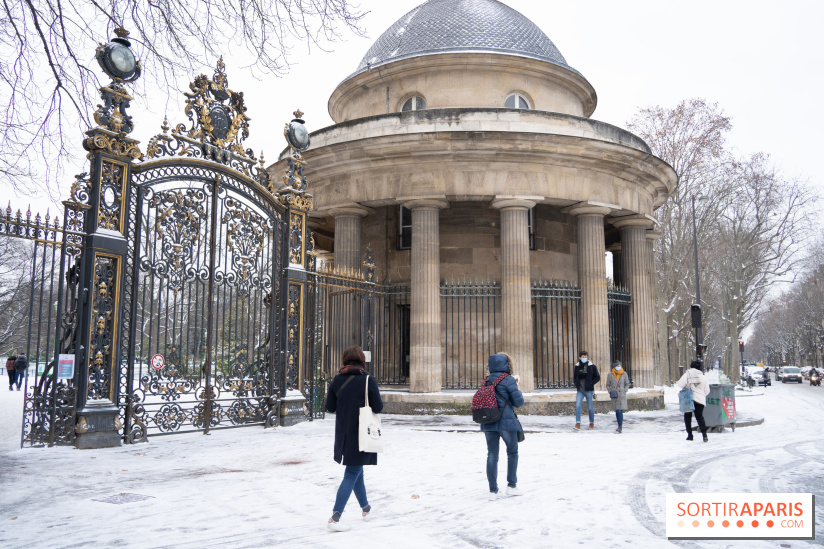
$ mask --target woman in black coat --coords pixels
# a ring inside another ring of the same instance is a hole
[[[354,346],[344,350],[342,359],[343,365],[329,387],[326,404],[326,412],[336,413],[334,455],[335,461],[346,466],[344,477],[338,490],[332,516],[328,522],[328,528],[337,531],[344,531],[350,528],[339,523],[341,515],[353,490],[362,510],[362,518],[369,521],[371,508],[367,499],[364,481],[363,465],[377,465],[377,453],[359,452],[359,409],[365,405],[367,386],[370,409],[375,413],[381,413],[383,406],[378,386],[374,377],[369,377],[365,367],[365,357],[360,347]]]

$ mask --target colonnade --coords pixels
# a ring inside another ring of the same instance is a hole
[[[444,197],[399,199],[412,213],[411,278],[410,391],[414,393],[440,392],[442,386],[443,368],[441,349],[439,211],[450,206]],[[501,220],[501,351],[510,355],[521,378],[521,388],[525,393],[534,391],[530,266],[529,257],[528,212],[536,203],[537,197],[499,196],[490,205],[500,210]],[[657,232],[652,230],[654,222],[648,216],[635,215],[612,219],[611,224],[620,230],[621,244],[610,248],[614,255],[616,280],[631,291],[630,320],[630,337],[633,377],[636,387],[651,387],[660,381],[656,375],[654,271],[652,251]],[[605,217],[614,210],[608,205],[581,203],[565,210],[576,218],[578,271],[581,300],[579,308],[579,349],[585,349],[604,374],[610,367],[609,324],[604,228]],[[361,219],[371,211],[361,206],[355,205],[333,209],[331,213],[335,218],[335,263],[337,267],[356,270],[361,268]]]

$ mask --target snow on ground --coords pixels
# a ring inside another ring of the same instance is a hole
[[[348,533],[331,533],[325,527],[343,469],[332,460],[334,418],[272,430],[257,427],[151,438],[150,443],[103,450],[62,448],[19,449],[22,394],[0,387],[0,547],[110,547],[191,548],[302,547],[369,548],[560,547],[589,546],[623,548],[674,547],[804,547],[824,543],[821,533],[815,541],[666,541],[662,514],[665,494],[674,490],[743,492],[811,492],[824,497],[824,389],[780,384],[738,394],[738,409],[746,418],[765,417],[764,424],[710,435],[710,443],[686,442],[675,390],[666,390],[667,410],[627,413],[623,435],[614,434],[614,415],[598,414],[595,431],[572,431],[573,417],[522,417],[527,436],[521,445],[518,477],[524,496],[487,501],[484,438],[467,417],[384,416],[385,451],[377,467],[366,468],[366,484],[375,519],[362,523],[354,495],[342,520],[353,527]],[[149,496],[144,500],[118,504],[94,501],[123,493]],[[500,463],[499,484],[505,487],[505,458]],[[824,512],[819,504],[817,531],[821,532]]]

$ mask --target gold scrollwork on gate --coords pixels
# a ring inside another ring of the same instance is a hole
[[[126,177],[128,166],[124,163],[103,158],[101,162],[101,181],[98,200],[98,212],[97,227],[109,230],[114,230],[122,233],[124,214],[123,202],[126,189]]]
[[[89,336],[89,354],[87,398],[91,400],[107,399],[113,402],[114,394],[113,372],[114,352],[113,343],[117,338],[118,305],[120,286],[120,262],[117,256],[97,253],[93,262],[93,280],[91,300],[91,308],[93,327]]]

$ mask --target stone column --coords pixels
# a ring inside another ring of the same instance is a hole
[[[613,260],[613,283],[617,286],[625,286],[625,283],[622,270],[622,247],[620,242],[612,244],[605,249],[612,254]]]
[[[330,212],[335,219],[334,261],[336,270],[360,272],[362,268],[361,222],[363,217],[368,214],[371,210],[356,204],[333,208]]]
[[[531,313],[531,294],[528,227],[528,211],[535,205],[535,201],[516,197],[499,197],[492,201],[491,206],[501,211],[501,278],[502,298],[501,302],[502,316],[502,346],[499,351],[508,353],[513,362],[513,373],[520,374],[520,385],[522,392],[533,393],[535,383],[534,372],[533,327]]]
[[[405,201],[404,205],[412,211],[411,283],[410,308],[410,392],[415,393],[440,392],[443,384],[443,367],[441,337],[439,225],[439,210],[449,205],[445,199],[417,199]]]
[[[579,350],[587,350],[589,358],[599,367],[603,377],[609,371],[610,363],[609,336],[609,319],[607,297],[607,283],[605,257],[604,216],[611,211],[610,207],[583,204],[570,209],[569,213],[577,217],[577,246],[579,286],[581,290],[581,300],[578,319],[579,341]]]
[[[653,357],[654,379],[655,385],[663,385],[663,370],[664,366],[661,357],[662,348],[660,334],[662,329],[666,331],[666,323],[660,328],[658,324],[659,320],[659,313],[657,303],[657,278],[655,264],[654,246],[656,241],[661,237],[661,230],[649,229],[646,231],[647,247],[647,270],[649,278],[650,290],[649,305],[653,326]]]
[[[648,244],[645,231],[652,226],[653,222],[645,216],[630,216],[613,221],[613,225],[620,229],[622,248],[622,267],[626,285],[631,294],[630,317],[630,345],[632,378],[636,387],[652,387],[655,381],[653,356],[655,325],[651,305],[652,287],[650,283]]]

